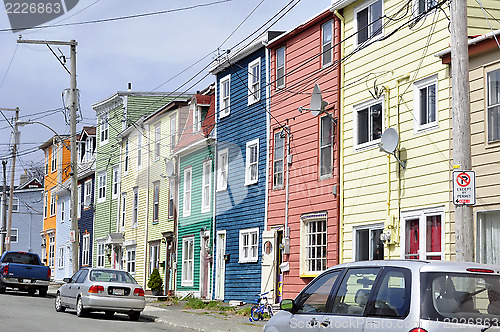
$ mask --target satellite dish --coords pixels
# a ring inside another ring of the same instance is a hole
[[[168,161],[166,164],[166,174],[168,177],[172,177],[174,175],[175,167],[174,163],[172,161]]]
[[[386,153],[394,155],[394,156],[399,163],[402,168],[404,169],[406,168],[406,164],[405,162],[400,160],[396,154],[396,150],[398,146],[399,142],[399,136],[398,132],[394,129],[392,128],[387,128],[382,135],[381,140],[379,144],[380,151],[386,152]]]
[[[313,116],[317,116],[323,112],[325,107],[329,104],[327,102],[323,101],[319,85],[316,83],[314,87],[311,99],[310,107],[310,111]]]

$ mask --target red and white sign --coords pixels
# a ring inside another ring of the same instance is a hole
[[[76,241],[75,232],[74,230],[70,230],[70,242],[73,243]]]
[[[453,203],[456,205],[473,205],[476,203],[475,182],[475,171],[453,171]]]

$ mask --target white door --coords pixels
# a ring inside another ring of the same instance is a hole
[[[274,289],[275,285],[276,275],[275,263],[276,259],[276,230],[271,230],[269,231],[264,231],[262,234],[262,268],[261,291],[263,293],[268,292]],[[272,294],[268,294],[268,298],[272,298],[276,292],[276,289]]]
[[[225,262],[224,257],[225,259],[226,239],[226,231],[217,231],[216,254],[216,275],[215,294],[215,298],[220,300],[224,300],[224,293],[225,271]]]
[[[73,275],[72,266],[72,250],[70,242],[69,244],[66,244],[66,247],[64,261],[64,268],[65,274],[64,272],[64,277],[67,278],[71,277]]]

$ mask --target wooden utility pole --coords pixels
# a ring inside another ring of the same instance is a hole
[[[455,169],[464,171],[472,169],[471,154],[470,107],[469,63],[468,46],[467,13],[467,0],[451,0],[450,4],[451,24],[451,65],[452,87],[452,110],[453,128],[452,132],[453,148],[453,164]],[[456,261],[474,262],[474,237],[473,216],[472,205],[455,205]]]
[[[12,213],[14,193],[14,188],[15,172],[17,152],[17,147],[19,139],[18,125],[19,115],[19,108],[16,108],[15,113],[14,127],[13,138],[14,141],[12,151],[12,159],[10,179],[10,186],[9,203],[7,223],[7,232],[5,249],[8,251],[10,250],[11,233],[12,219]]]
[[[2,213],[1,244],[1,251],[2,255],[5,250],[5,239],[6,235],[7,217],[7,207],[6,176],[6,168],[7,162],[6,160],[2,160],[3,172],[3,184],[2,209]]]

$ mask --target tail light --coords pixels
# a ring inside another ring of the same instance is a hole
[[[421,328],[415,328],[409,331],[410,332],[427,332],[425,329]]]
[[[103,293],[104,291],[104,287],[99,285],[93,285],[89,288],[88,293],[92,293],[96,294],[99,293]]]
[[[494,271],[490,269],[476,268],[467,268],[466,270],[469,272],[487,273],[494,273]]]
[[[47,275],[47,279],[49,279],[50,281],[51,275],[51,270],[52,269],[48,268]]]
[[[141,288],[135,288],[134,293],[135,296],[144,296],[145,294],[144,295],[144,290]]]
[[[5,267],[4,265],[3,271],[3,275],[6,276],[8,275],[9,267],[7,264]]]

